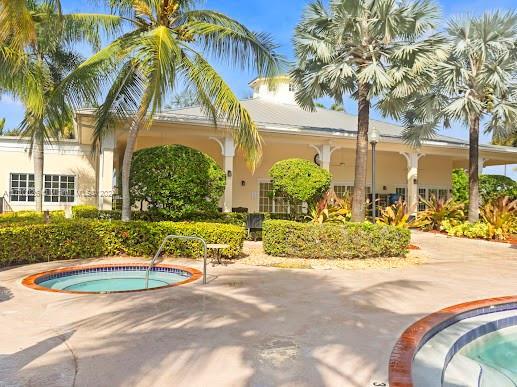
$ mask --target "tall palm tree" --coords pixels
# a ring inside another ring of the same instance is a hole
[[[401,2],[390,0],[331,0],[329,8],[325,7],[322,1],[318,0],[309,5],[295,30],[294,44],[298,62],[291,75],[297,86],[296,100],[303,108],[314,109],[314,99],[326,95],[341,103],[345,94],[350,94],[358,101],[358,114],[354,188],[352,206],[352,221],[363,221],[365,217],[365,193],[367,168],[369,117],[373,98],[387,92],[407,96],[418,88],[419,79],[427,77],[427,66],[445,56],[443,41],[438,35],[430,35],[438,17],[438,10],[431,1],[425,0]],[[393,87],[398,81],[398,88]]]
[[[257,129],[250,116],[226,83],[209,63],[207,57],[222,60],[226,63],[257,71],[260,76],[273,76],[281,71],[282,60],[275,52],[275,46],[268,35],[254,33],[238,22],[223,14],[214,11],[195,8],[197,1],[189,0],[109,0],[112,10],[125,22],[126,32],[83,63],[70,78],[70,87],[76,91],[70,94],[74,103],[81,104],[100,94],[107,88],[104,101],[97,110],[94,134],[95,140],[101,140],[112,127],[113,120],[130,121],[130,126],[121,170],[122,192],[122,220],[130,220],[129,174],[136,140],[140,129],[149,127],[154,114],[160,110],[165,99],[179,85],[185,85],[187,89],[195,93],[200,104],[215,123],[220,119],[232,128],[236,142],[245,152],[252,166],[261,156],[261,140]]]
[[[492,138],[492,144],[508,146],[517,147],[517,128],[515,128],[515,129],[512,133],[508,133],[494,134]]]
[[[418,147],[422,139],[430,138],[436,134],[440,124],[448,128],[452,121],[459,121],[469,128],[469,202],[468,221],[473,222],[479,221],[479,145],[480,123],[485,121],[485,132],[492,132],[496,138],[505,137],[515,131],[517,124],[517,13],[513,12],[504,13],[494,12],[485,14],[479,17],[451,20],[446,30],[450,48],[448,58],[431,69],[433,82],[421,88],[411,101],[387,101],[386,106],[401,104],[408,107],[403,117],[406,128],[405,139]]]
[[[25,110],[24,118],[19,127],[20,136],[30,138],[30,154],[34,162],[34,175],[35,209],[41,211],[43,206],[44,143],[55,140],[63,135],[63,130],[72,120],[71,109],[66,102],[63,95],[54,92],[63,78],[81,63],[81,59],[72,47],[75,43],[86,41],[96,48],[100,45],[99,27],[109,32],[117,27],[118,20],[111,18],[85,14],[62,14],[59,2],[50,0],[42,1],[17,1],[0,3],[0,19],[3,20],[14,11],[22,13],[24,23],[17,24],[9,34],[0,27],[0,91],[12,95],[23,103]]]

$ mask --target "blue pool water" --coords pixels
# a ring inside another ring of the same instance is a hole
[[[146,283],[145,276],[146,272],[145,268],[136,270],[134,269],[129,270],[122,267],[115,270],[105,271],[94,271],[82,270],[78,272],[67,273],[56,278],[43,279],[42,281],[36,283],[40,286],[52,289],[80,292],[97,292],[102,293],[138,290],[146,289]],[[190,278],[190,273],[178,270],[170,271],[156,271],[152,270],[149,276],[148,288],[157,288],[173,284],[184,281]]]
[[[517,386],[517,327],[510,327],[491,333],[480,339],[475,341],[467,346],[462,350],[463,354],[483,365],[487,366],[491,369],[500,373],[507,379],[511,380]]]

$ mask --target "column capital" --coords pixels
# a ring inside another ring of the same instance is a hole
[[[221,154],[226,157],[234,157],[235,155],[235,151],[236,147],[232,136],[226,136],[224,137],[209,137],[210,140],[216,141],[219,145],[221,149]]]
[[[412,168],[418,165],[418,160],[426,155],[424,153],[414,152],[400,152],[400,154],[404,156],[407,162],[408,166],[408,168]]]

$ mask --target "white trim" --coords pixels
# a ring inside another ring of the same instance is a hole
[[[91,148],[89,145],[80,145],[76,143],[44,144],[44,153],[47,154],[72,155],[87,156]],[[11,152],[26,153],[28,157],[29,152],[30,144],[24,140],[24,142],[4,141],[0,138],[0,152]]]
[[[258,187],[257,196],[257,209],[260,213],[260,184],[263,183],[271,183],[272,179],[263,178],[259,178],[258,180],[257,178],[257,189]],[[288,200],[287,202],[288,212],[275,212],[275,202],[273,198],[272,201],[272,206],[273,211],[269,213],[276,214],[290,214],[291,212],[291,205]]]
[[[278,133],[294,133],[300,135],[328,138],[355,139],[357,135],[357,131],[333,128],[325,132],[308,127],[293,125],[274,124],[259,122],[255,122],[260,131]],[[206,118],[194,115],[176,115],[168,113],[162,113],[155,116],[153,122],[187,124],[214,128],[213,121]],[[460,139],[451,139],[451,141],[441,140],[428,140],[422,141],[422,144],[432,147],[468,150],[468,143]],[[480,147],[480,151],[488,152],[517,154],[517,148],[498,146],[488,146],[483,143]],[[394,143],[406,145],[401,138],[395,135],[383,134],[383,143]],[[75,114],[80,114],[88,116],[92,116],[94,112],[90,109],[77,110]],[[232,127],[224,123],[218,123],[218,127],[224,129],[232,129]],[[372,122],[377,122],[373,119]],[[381,122],[387,124],[389,123]]]

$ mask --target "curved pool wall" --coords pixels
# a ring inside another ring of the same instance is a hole
[[[454,355],[445,371],[444,378],[444,387],[461,385],[465,379],[465,375],[469,375],[470,383],[475,386],[486,386],[513,387],[517,386],[517,325],[514,324],[504,328],[507,322],[499,320],[496,325],[500,326],[494,331],[474,340],[461,349],[458,353]]]
[[[146,283],[145,274],[149,264],[104,264],[102,265],[91,265],[77,266],[57,269],[31,275],[22,280],[22,284],[33,289],[51,292],[83,294],[123,293],[144,291],[167,288],[182,285],[199,279],[202,275],[201,271],[188,267],[162,264],[156,265],[151,269],[148,283]]]
[[[499,383],[501,378],[508,379],[497,370],[491,369],[485,365],[465,355],[464,349],[491,333],[498,332],[511,327],[517,327],[517,296],[512,296],[475,301],[450,307],[425,317],[408,328],[400,337],[392,352],[389,367],[389,379],[391,387],[476,386],[489,386],[494,384],[486,384],[487,377],[497,378],[497,382],[502,387],[506,385]]]

